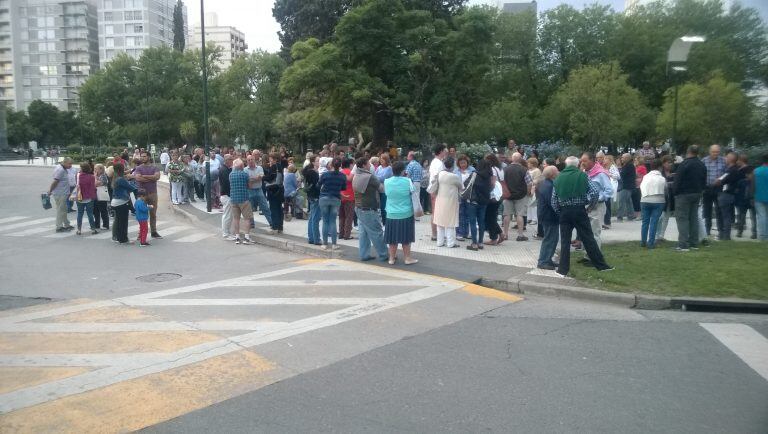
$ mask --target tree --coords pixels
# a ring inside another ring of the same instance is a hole
[[[676,142],[680,145],[679,150],[683,150],[687,144],[698,143],[706,144],[717,143],[728,143],[734,138],[738,144],[749,133],[753,120],[754,108],[738,84],[726,81],[722,74],[718,73],[704,83],[689,82],[679,87],[679,95]],[[665,95],[665,101],[658,119],[658,133],[666,137],[671,137],[674,112],[674,91],[670,88]]]
[[[173,16],[173,48],[179,52],[183,52],[185,48],[186,35],[184,31],[184,27],[183,5],[182,0],[178,0],[174,7]]]
[[[77,122],[72,112],[63,112],[53,105],[39,100],[33,100],[27,108],[30,130],[32,133],[32,140],[36,140],[40,146],[61,146],[70,143],[74,138],[79,136],[79,131],[77,127]]]
[[[194,144],[197,137],[198,131],[197,124],[193,121],[186,121],[180,124],[179,133],[183,140],[188,144]]]
[[[585,66],[572,71],[567,82],[561,87],[553,98],[553,102],[563,115],[569,132],[574,142],[589,150],[594,150],[611,142],[627,141],[637,130],[649,128],[639,122],[643,119],[647,120],[649,109],[638,91],[627,84],[627,76],[621,72],[616,62],[594,66]]]
[[[41,134],[33,127],[27,114],[25,111],[15,111],[9,108],[6,108],[6,116],[7,136],[8,144],[14,146],[26,145],[37,137]]]
[[[324,42],[332,36],[336,25],[341,17],[353,7],[361,4],[363,0],[275,0],[272,11],[274,19],[280,24],[281,30],[278,35],[282,45],[281,54],[286,60],[290,60],[290,51],[295,42],[312,38]]]

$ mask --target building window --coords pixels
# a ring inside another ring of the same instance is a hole
[[[125,4],[124,7],[127,8],[139,8],[143,7],[143,0],[125,0]]]
[[[114,25],[105,25],[105,34],[108,35],[113,35],[114,33]]]
[[[142,20],[143,18],[142,11],[138,10],[136,11],[126,11],[125,14],[125,19],[126,21],[135,20]]]
[[[46,17],[46,27],[54,27],[55,25],[55,21],[53,16],[48,16],[50,17]]]
[[[126,44],[124,44],[128,47],[132,47],[141,46],[143,45],[143,37],[141,36],[134,36],[132,37],[130,36],[125,38]]]
[[[48,65],[44,66],[39,66],[40,74],[44,76],[51,75],[56,75],[58,74],[58,70],[57,66],[53,65]]]
[[[113,21],[113,12],[104,12],[104,21]]]
[[[104,0],[103,7],[106,9],[111,9],[113,8],[113,4],[112,0]],[[105,16],[106,18],[106,14],[105,12]]]
[[[24,99],[27,100],[31,100],[32,98],[32,91],[30,90],[26,89],[23,91]]]
[[[143,33],[143,25],[133,25],[133,32],[136,33]]]
[[[43,50],[43,48],[41,47],[45,46],[46,51],[56,51],[56,43],[54,42],[49,42],[45,44],[40,44],[41,50]]]
[[[115,39],[113,38],[105,38],[105,46],[110,48],[115,46]]]

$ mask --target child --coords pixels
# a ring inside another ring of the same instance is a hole
[[[137,192],[137,198],[134,205],[135,209],[135,216],[139,225],[139,238],[140,246],[150,246],[151,244],[147,242],[149,211],[154,205],[147,205],[145,201],[147,193],[145,189],[139,189]]]

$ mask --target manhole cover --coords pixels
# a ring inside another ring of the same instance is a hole
[[[154,273],[156,274],[151,274],[137,277],[136,280],[143,282],[153,283],[160,282],[165,282],[174,280],[178,279],[182,277],[182,275],[174,273]]]

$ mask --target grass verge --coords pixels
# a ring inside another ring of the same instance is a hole
[[[617,268],[613,271],[599,273],[596,269],[575,263],[580,255],[572,255],[571,276],[594,288],[618,292],[642,293],[669,296],[728,297],[768,300],[768,244],[752,242],[715,242],[709,247],[703,247],[699,250],[681,253],[673,250],[675,243],[661,243],[653,250],[641,248],[638,241],[603,245],[603,252],[609,264]]]

